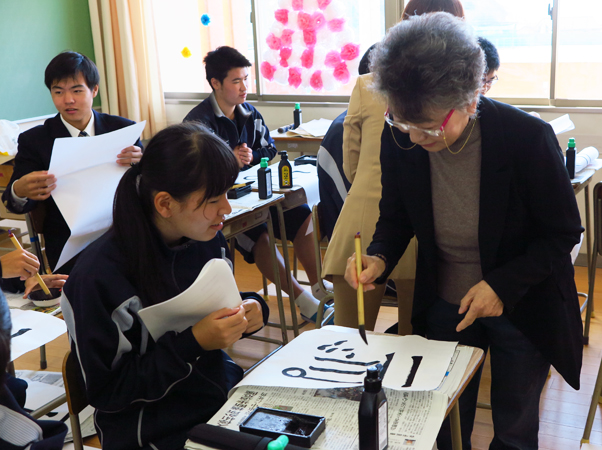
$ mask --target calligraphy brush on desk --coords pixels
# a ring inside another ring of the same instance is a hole
[[[363,269],[362,262],[362,251],[360,231],[355,235],[355,242],[356,264],[358,282],[357,295],[358,319],[358,324],[359,332],[366,345],[368,345],[365,327],[364,297],[363,283],[359,282],[360,275]]]
[[[39,284],[44,292],[48,297],[48,298],[52,297],[51,293],[49,289],[42,278],[41,277],[40,275],[36,270],[35,275],[37,280]],[[9,231],[9,237],[16,249],[21,249],[22,251],[22,247],[21,245],[12,232],[13,231]]]

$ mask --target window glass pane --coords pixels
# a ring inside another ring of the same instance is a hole
[[[495,97],[528,98],[549,98],[550,90],[552,21],[548,13],[549,0],[463,0],[466,19],[475,29],[477,34],[490,40],[497,48],[500,56],[501,66],[498,72],[499,82],[492,87],[487,95]]]
[[[211,92],[211,88],[206,80],[203,59],[208,52],[219,46],[226,45],[236,48],[254,65],[253,27],[250,20],[251,10],[251,0],[226,0],[222,1],[210,0],[153,0],[153,7],[163,88],[164,92]],[[256,93],[255,69],[253,65],[249,71],[248,92]]]
[[[558,62],[556,78],[556,98],[582,99],[602,99],[602,49],[602,2],[598,0],[571,0],[561,2],[558,12],[559,24],[558,33]]]
[[[365,51],[384,36],[384,0],[257,0],[258,39],[261,89],[262,94],[297,95],[350,95],[358,73],[358,65]]]

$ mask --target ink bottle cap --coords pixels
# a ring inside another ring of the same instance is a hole
[[[281,156],[281,159],[286,160],[288,160],[288,156],[287,151],[284,150],[279,152]]]
[[[268,443],[267,450],[285,450],[289,442],[288,436],[282,435],[276,439]]]
[[[380,377],[380,369],[378,365],[373,365],[375,366],[370,366],[367,370],[365,379],[364,380],[364,387],[366,392],[372,393],[376,393],[380,391],[382,387],[382,380]]]
[[[571,148],[575,148],[575,139],[573,138],[569,138],[568,147]]]
[[[268,158],[266,157],[262,157],[260,163],[260,167],[263,168],[267,168],[268,166]]]
[[[295,107],[294,109],[296,110],[300,110],[300,103],[295,103]]]

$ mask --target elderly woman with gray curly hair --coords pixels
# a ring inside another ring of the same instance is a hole
[[[432,339],[454,341],[491,351],[491,403],[495,434],[490,449],[538,449],[539,400],[551,363],[571,386],[578,390],[582,355],[582,326],[570,252],[583,231],[575,198],[556,137],[548,124],[513,107],[479,96],[485,69],[483,53],[471,28],[463,21],[443,12],[408,19],[394,26],[372,54],[372,66],[377,90],[386,98],[389,106],[381,141],[382,191],[379,222],[366,255],[362,255],[363,270],[359,278],[367,290],[385,281],[414,234],[419,241],[412,323],[414,332]],[[480,375],[475,376],[460,399],[463,449],[470,449]],[[353,288],[358,286],[354,255],[349,259],[345,277]],[[451,448],[448,424],[444,424],[437,441],[439,450]]]

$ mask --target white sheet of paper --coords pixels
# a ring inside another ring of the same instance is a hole
[[[108,133],[92,137],[80,138],[57,138],[54,144],[49,168],[49,172],[57,177],[57,188],[52,192],[52,196],[71,231],[71,235],[62,252],[56,267],[58,268],[67,262],[106,231],[112,222],[112,212],[113,200],[116,188],[127,168],[116,164],[117,155],[125,148],[134,144],[141,134],[146,122],[139,123]]]
[[[583,170],[590,165],[595,163],[597,161],[599,154],[598,150],[594,147],[589,146],[580,151],[576,154],[575,161],[575,174]]]
[[[558,135],[575,129],[575,125],[571,120],[568,114],[559,117],[549,122],[553,129],[556,135]]]
[[[321,329],[304,332],[245,377],[238,385],[277,386],[315,388],[351,387],[362,385],[367,367],[378,362],[385,364],[388,355],[394,354],[383,380],[383,387],[400,390],[434,390],[441,384],[454,353],[457,343],[453,342],[429,341],[419,336],[392,336],[368,335],[368,346],[364,343],[357,330],[341,329],[341,327],[328,326]],[[410,387],[404,387],[413,363],[412,356],[423,356]]]
[[[287,131],[286,136],[302,136],[321,137],[325,136],[325,135],[333,121],[328,119],[321,118],[309,121],[302,124],[296,129]]]
[[[26,353],[39,347],[55,339],[67,331],[65,322],[51,315],[32,311],[25,311],[18,309],[10,309],[12,324],[11,336],[22,330],[30,329],[19,336],[13,336],[11,342],[11,360],[14,360]]]
[[[230,267],[224,259],[213,259],[206,264],[193,284],[186,290],[170,300],[139,310],[139,315],[155,341],[168,331],[180,332],[193,325],[209,314],[222,308],[233,308],[243,303]]]

